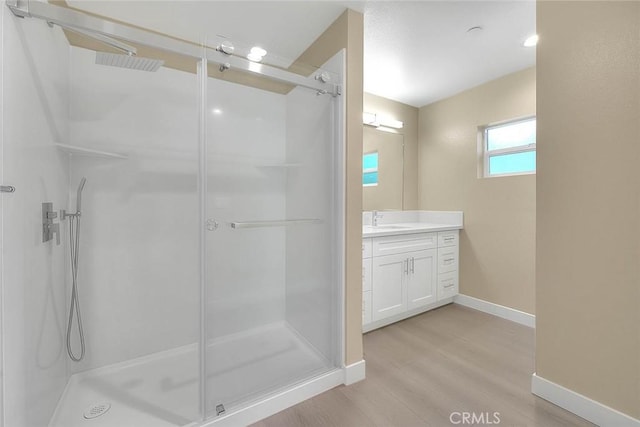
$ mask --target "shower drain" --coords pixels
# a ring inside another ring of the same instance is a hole
[[[85,410],[83,414],[85,419],[91,419],[96,418],[104,414],[111,408],[111,404],[107,402],[99,403],[90,406]]]

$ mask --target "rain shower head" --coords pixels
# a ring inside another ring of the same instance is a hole
[[[81,204],[82,192],[84,187],[86,183],[86,177],[83,177],[78,187],[77,192],[77,196],[76,203],[77,201],[76,213],[79,214],[81,213]]]
[[[150,59],[133,55],[117,54],[102,52],[96,52],[96,64],[119,67],[128,69],[132,69],[144,71],[155,72],[164,64],[163,60]]]

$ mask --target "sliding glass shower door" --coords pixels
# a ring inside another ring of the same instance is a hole
[[[259,77],[246,84],[237,83],[232,73],[221,77],[217,64],[209,67],[210,78],[206,79],[206,245],[205,394],[207,415],[215,416],[269,395],[333,369],[340,364],[338,291],[336,276],[337,234],[336,180],[340,171],[336,170],[336,117],[339,98],[300,86]]]
[[[342,381],[342,270],[341,151],[339,141],[343,100],[338,95],[339,74],[317,70],[307,77],[249,62],[239,55],[227,56],[209,47],[201,50],[216,60],[195,75],[200,53],[198,46],[44,2],[30,2],[28,11],[17,6],[2,15],[2,155],[0,167],[4,186],[1,200],[2,274],[3,420],[7,426],[81,427],[92,423],[98,425],[175,427],[205,422],[329,373],[332,387]],[[327,70],[343,70],[341,54],[327,63]]]

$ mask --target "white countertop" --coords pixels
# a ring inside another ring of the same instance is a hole
[[[395,223],[391,224],[381,224],[377,226],[363,226],[363,238],[396,235],[412,234],[417,233],[453,230],[459,230],[463,228],[462,225],[443,224],[433,223]]]

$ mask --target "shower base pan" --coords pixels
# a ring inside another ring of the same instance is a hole
[[[128,427],[167,427],[199,425],[199,416],[198,345],[190,345],[77,374],[71,377],[49,425],[53,427]],[[226,411],[219,418],[223,425],[226,417],[230,422],[234,411],[242,412],[243,405],[253,409],[253,415],[237,417],[235,421],[249,421],[260,414],[258,398],[267,395],[286,395],[292,384],[304,385],[303,381],[318,377],[318,384],[305,392],[312,395],[341,383],[343,371],[335,368],[285,324],[278,323],[222,338],[209,344],[207,350],[207,412],[216,419],[216,406],[223,405]],[[288,405],[272,401],[266,411],[271,413]],[[304,399],[305,389],[297,393]],[[290,395],[283,400],[291,403]]]

